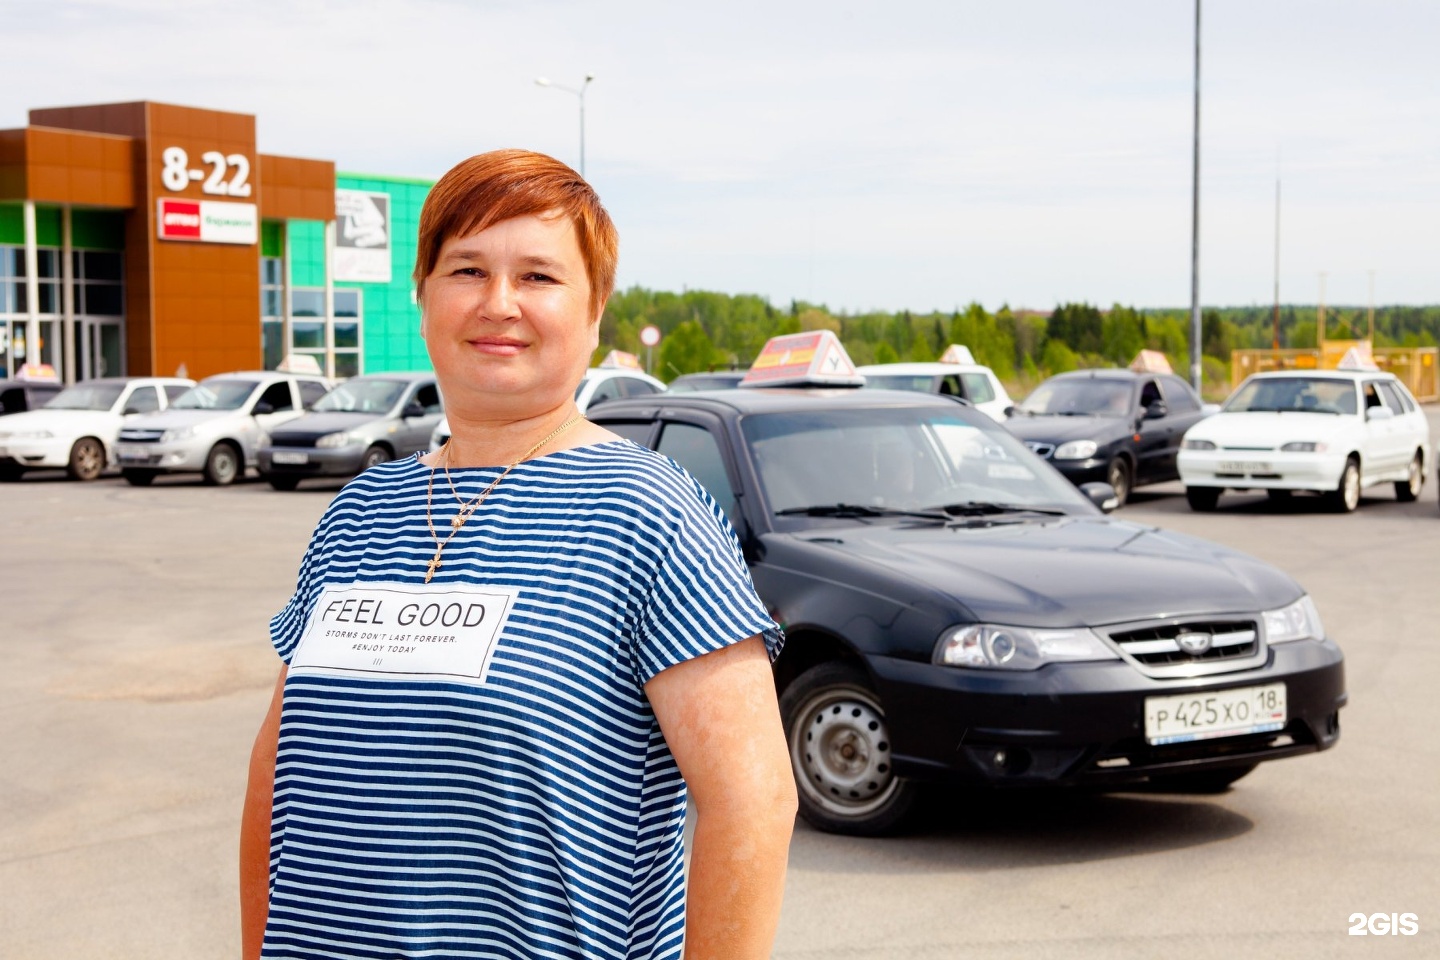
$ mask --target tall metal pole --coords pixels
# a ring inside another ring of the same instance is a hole
[[[1192,274],[1191,307],[1191,381],[1198,394],[1202,385],[1202,323],[1199,293],[1199,192],[1200,132],[1200,30],[1201,0],[1195,0],[1195,25],[1193,151],[1192,174]]]
[[[1279,280],[1280,262],[1280,236],[1281,182],[1277,173],[1276,187],[1275,214],[1274,295],[1273,315],[1272,319],[1273,327],[1273,349],[1278,353],[1280,346],[1280,303],[1279,294],[1280,284]]]
[[[582,84],[578,89],[555,83],[544,76],[535,79],[536,85],[558,89],[576,95],[579,101],[579,172],[583,180],[585,176],[585,111],[584,107],[585,93],[594,76],[587,74]]]

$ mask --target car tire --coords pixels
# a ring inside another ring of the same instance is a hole
[[[98,478],[106,465],[106,454],[103,444],[94,438],[86,437],[76,441],[71,449],[66,468],[67,475],[73,480],[82,481],[92,481]]]
[[[205,484],[215,486],[231,485],[243,472],[243,466],[239,454],[233,446],[222,442],[212,447],[207,457],[203,470],[203,479]]]
[[[152,470],[128,468],[121,471],[123,479],[130,485],[140,487],[150,486],[157,476],[157,472]]]
[[[1396,499],[1403,502],[1414,502],[1421,494],[1424,482],[1423,456],[1417,451],[1409,466],[1407,479],[1403,481],[1395,481]]]
[[[376,444],[366,449],[360,464],[360,472],[363,472],[381,463],[387,462],[393,458],[390,451],[382,445]]]
[[[1185,492],[1187,502],[1192,510],[1196,512],[1212,512],[1216,509],[1221,492],[1221,488],[1211,487],[1191,487],[1187,486]]]
[[[920,792],[920,784],[895,775],[883,708],[860,668],[833,661],[816,666],[802,673],[781,695],[780,708],[797,787],[800,816],[820,830],[847,835],[870,836],[892,833],[906,820]]]
[[[1106,474],[1106,480],[1116,491],[1117,507],[1124,506],[1127,501],[1132,488],[1133,472],[1128,461],[1124,458],[1117,456],[1111,460],[1107,467]]]
[[[1329,492],[1326,496],[1328,505],[1332,511],[1339,513],[1351,513],[1357,508],[1360,498],[1361,481],[1360,476],[1360,465],[1357,457],[1351,456],[1346,463],[1335,490]]]
[[[1202,771],[1155,776],[1150,779],[1151,785],[1159,789],[1171,792],[1190,793],[1219,793],[1254,770],[1258,764],[1252,763],[1245,765]]]
[[[265,478],[271,487],[278,491],[292,491],[296,490],[300,481],[299,477],[287,475],[270,475]]]

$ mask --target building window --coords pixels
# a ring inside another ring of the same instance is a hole
[[[333,344],[334,370],[326,370],[327,337],[323,289],[296,288],[291,291],[291,353],[312,355],[327,375],[339,378],[354,376],[362,372],[361,353],[363,346],[362,295],[359,289],[338,288],[333,291],[333,324],[329,343]]]
[[[284,289],[284,270],[283,259],[279,257],[261,257],[262,352],[264,369],[277,369],[285,356],[283,303]]]

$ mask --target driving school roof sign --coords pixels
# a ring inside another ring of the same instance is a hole
[[[835,334],[828,329],[776,337],[769,340],[740,383],[741,387],[813,385],[818,386],[862,386],[864,382]]]

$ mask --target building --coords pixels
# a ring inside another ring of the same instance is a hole
[[[196,378],[229,370],[277,367],[287,354],[312,355],[326,374],[342,377],[364,372],[428,369],[410,277],[420,208],[432,183],[423,180],[340,173],[332,161],[265,155],[256,151],[256,119],[251,115],[147,102],[31,110],[25,128],[0,131],[0,378],[18,373],[24,365],[49,364],[65,382],[105,375],[185,374]]]

